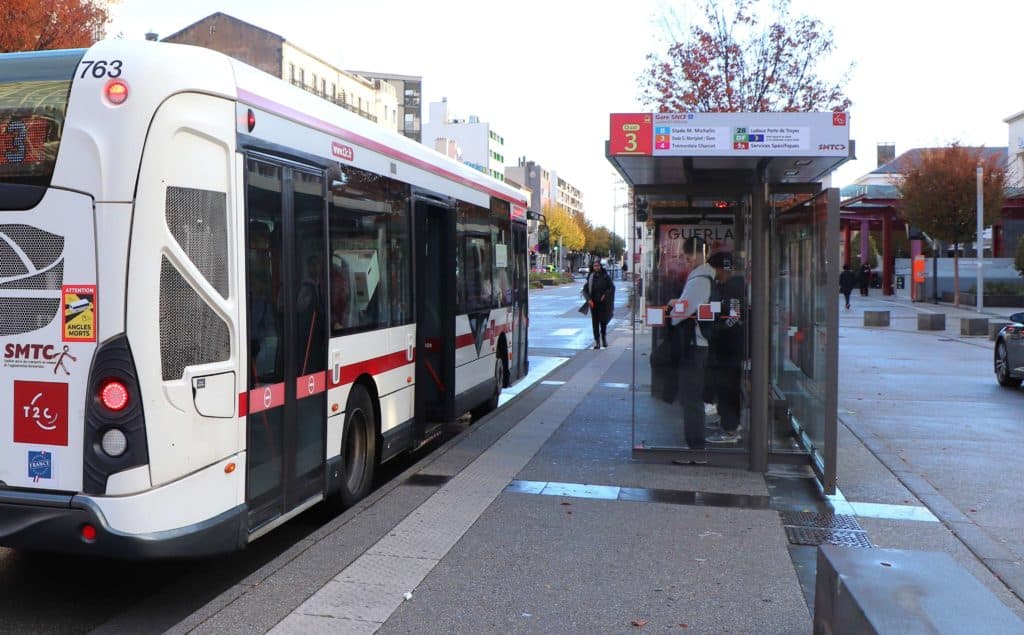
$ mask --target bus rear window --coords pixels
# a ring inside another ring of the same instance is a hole
[[[34,206],[43,195],[51,180],[67,107],[68,96],[75,70],[86,49],[72,50],[0,54],[0,193],[0,209],[24,209]]]

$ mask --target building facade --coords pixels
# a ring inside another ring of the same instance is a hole
[[[454,116],[449,112],[447,100],[445,97],[441,102],[433,102],[429,104],[429,120],[423,124],[422,143],[435,148],[437,139],[454,140],[461,150],[461,162],[498,180],[505,181],[505,171],[504,138],[494,130],[490,124],[481,120],[474,115],[464,118]]]
[[[393,87],[398,98],[398,131],[407,137],[418,142],[422,142],[422,77],[414,76],[349,70],[350,73],[376,81],[386,82]]]
[[[399,130],[399,98],[395,86],[387,80],[367,78],[338,68],[275,33],[253,25],[218,11],[162,39],[166,42],[194,45],[216,50],[282,79],[395,131]]]

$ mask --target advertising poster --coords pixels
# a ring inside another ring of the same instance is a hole
[[[683,255],[683,245],[685,240],[691,236],[698,236],[704,240],[708,248],[707,256],[719,252],[734,252],[735,234],[732,214],[723,216],[699,217],[692,220],[682,219],[678,222],[664,222],[658,225],[656,281],[659,297],[650,299],[655,303],[663,305],[680,295],[690,270],[689,264]]]

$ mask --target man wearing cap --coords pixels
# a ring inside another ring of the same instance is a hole
[[[699,306],[709,301],[714,271],[706,262],[707,246],[704,240],[697,236],[691,236],[683,242],[683,257],[690,268],[683,291],[678,299],[672,302],[671,321],[672,326],[681,328],[682,356],[679,369],[680,394],[683,412],[684,435],[688,448],[697,450],[705,448],[704,426],[705,416],[703,395],[705,364],[708,342],[696,325],[696,315]]]
[[[734,444],[740,441],[739,428],[740,422],[742,361],[745,357],[743,322],[744,316],[743,303],[745,293],[743,277],[733,275],[732,254],[719,252],[709,257],[708,264],[713,268],[715,277],[710,297],[712,303],[719,302],[720,309],[713,322],[701,322],[702,330],[708,342],[708,354],[706,363],[704,401],[716,404],[721,423],[721,431],[706,437],[706,442],[713,444]]]

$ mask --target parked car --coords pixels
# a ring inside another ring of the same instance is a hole
[[[1024,312],[1013,313],[1009,318],[1010,323],[1002,328],[996,336],[994,354],[994,370],[998,383],[1002,386],[1015,388],[1020,386],[1024,380]]]

